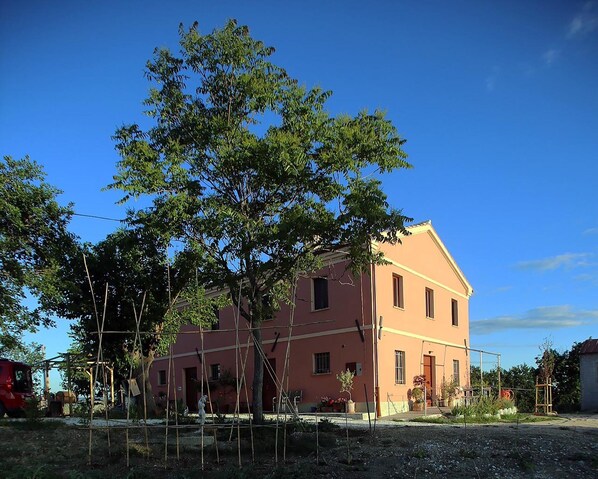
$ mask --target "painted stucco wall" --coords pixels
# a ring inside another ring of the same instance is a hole
[[[308,410],[319,402],[322,396],[340,397],[339,384],[335,374],[346,368],[347,363],[360,363],[360,374],[355,378],[353,397],[356,402],[365,402],[364,383],[368,383],[369,395],[373,395],[373,362],[371,328],[371,301],[369,276],[356,278],[346,270],[346,261],[330,264],[310,277],[303,277],[298,282],[296,307],[294,313],[292,330],[288,331],[291,318],[290,307],[283,305],[274,320],[264,321],[262,329],[264,351],[268,359],[275,361],[276,374],[281,380],[290,338],[288,390],[303,390],[302,410]],[[216,331],[203,331],[204,377],[209,377],[211,364],[221,364],[221,371],[227,370],[235,377],[240,377],[244,368],[246,383],[250,388],[253,376],[253,345],[247,354],[247,323],[241,318],[239,325],[239,344],[241,348],[238,360],[235,353],[236,338],[234,312],[232,306],[220,311],[220,329]],[[202,340],[199,328],[185,327],[173,349],[178,397],[186,398],[185,368],[197,368],[198,378],[203,373],[196,349],[202,352]],[[314,311],[312,305],[312,277],[324,276],[328,278],[329,308]],[[154,362],[151,376],[155,395],[166,394],[166,386],[158,385],[158,370],[168,370],[168,358],[158,358]],[[314,353],[330,352],[330,373],[314,375],[313,360]],[[242,390],[240,402],[248,402]],[[363,335],[363,342],[356,324],[356,320]],[[251,403],[251,390],[247,394]]]
[[[581,392],[581,411],[598,411],[598,354],[584,354],[580,356],[580,370]]]
[[[465,386],[469,384],[469,357],[464,348],[469,343],[469,310],[468,303],[471,289],[444,250],[433,230],[425,230],[402,239],[402,244],[379,246],[391,264],[376,267],[375,274],[376,296],[375,311],[378,318],[382,317],[382,330],[378,344],[380,399],[387,402],[386,407],[391,414],[396,410],[407,410],[413,376],[424,373],[424,355],[430,356],[432,364],[432,403],[440,397],[440,389],[443,379],[450,380],[453,375],[453,361],[459,361],[459,384]],[[405,351],[405,384],[395,383],[395,351]],[[403,279],[403,308],[395,307],[393,303],[393,275],[400,275]],[[426,288],[433,290],[434,302],[434,318],[426,317]],[[458,325],[452,325],[452,300],[458,303]]]

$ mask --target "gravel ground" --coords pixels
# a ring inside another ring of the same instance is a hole
[[[89,430],[77,419],[53,419],[46,422],[65,422],[65,426],[30,429],[22,422],[17,425],[11,420],[0,420],[0,439],[4,452],[0,457],[0,477],[16,478],[25,477],[47,478],[62,477],[92,478],[115,477],[190,478],[194,477],[335,478],[447,477],[454,478],[598,478],[598,415],[570,415],[557,418],[548,422],[513,424],[467,425],[440,425],[387,420],[377,421],[375,433],[370,432],[369,421],[349,420],[348,439],[344,419],[333,419],[340,427],[325,426],[316,439],[320,445],[317,449],[315,432],[296,432],[289,435],[285,462],[281,445],[277,464],[274,457],[273,431],[266,439],[257,432],[256,441],[263,449],[252,466],[249,443],[244,439],[241,457],[244,468],[238,469],[237,441],[226,442],[230,429],[218,432],[219,466],[216,461],[214,446],[204,449],[204,468],[202,472],[198,430],[194,425],[180,429],[180,460],[176,459],[173,429],[169,433],[168,461],[164,462],[164,428],[159,426],[150,429],[150,448],[146,450],[143,428],[131,428],[130,453],[131,464],[127,467],[124,429],[116,427],[111,434],[111,451],[106,448],[106,431],[100,428],[93,433],[93,461],[88,465]],[[123,426],[122,421],[113,421],[113,426]],[[205,437],[210,437],[208,426]]]

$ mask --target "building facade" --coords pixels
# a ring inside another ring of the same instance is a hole
[[[324,259],[325,267],[313,274],[298,279],[295,308],[284,305],[273,318],[262,324],[263,354],[265,361],[263,402],[265,411],[271,410],[280,391],[297,391],[300,396],[299,411],[310,411],[320,403],[322,397],[341,398],[337,373],[348,368],[356,373],[352,395],[358,412],[371,411],[383,416],[405,411],[410,407],[414,375],[426,375],[427,404],[437,404],[442,382],[453,379],[464,387],[469,384],[469,299],[473,291],[470,285],[430,223],[426,222],[407,228],[411,234],[397,244],[375,244],[384,254],[388,264],[371,267],[369,273],[355,276],[348,269],[348,262],[342,253],[329,254]],[[154,359],[151,375],[154,394],[165,397],[167,386],[194,411],[203,381],[204,391],[209,385],[212,408],[231,412],[235,409],[238,389],[240,408],[250,405],[254,347],[249,340],[246,322],[229,307],[218,312],[219,321],[211,330],[185,327],[173,348],[172,356]]]
[[[581,397],[581,411],[588,412],[598,412],[598,339],[590,339],[583,342],[580,351],[580,375]]]

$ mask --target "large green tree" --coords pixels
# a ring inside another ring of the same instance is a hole
[[[149,409],[153,409],[151,389],[147,374],[161,340],[171,296],[176,296],[185,280],[181,281],[182,270],[169,270],[166,247],[155,236],[144,234],[143,230],[119,229],[95,245],[83,243],[63,266],[65,288],[61,300],[52,304],[53,312],[65,318],[75,320],[71,328],[77,354],[73,362],[95,361],[100,350],[103,360],[111,363],[115,369],[117,382],[128,378],[131,370],[140,387],[145,384]],[[99,331],[110,331],[102,335],[101,345]],[[140,336],[136,335],[138,317]]]
[[[58,272],[61,258],[74,242],[74,237],[66,230],[72,214],[71,205],[62,206],[55,200],[60,191],[45,182],[45,173],[39,165],[27,157],[17,160],[6,155],[0,163],[0,355],[7,351],[25,351],[26,347],[22,341],[22,333],[26,331],[35,332],[39,326],[49,326],[53,324],[51,318],[44,312],[46,303],[61,295]],[[28,292],[41,301],[39,307],[29,308],[24,302]]]
[[[180,56],[165,49],[156,49],[154,59],[147,64],[146,76],[153,84],[145,104],[153,124],[144,130],[137,124],[123,126],[114,135],[121,158],[113,186],[126,192],[123,201],[144,195],[152,197],[152,205],[137,212],[133,221],[159,234],[165,241],[181,240],[186,255],[193,260],[201,284],[229,292],[231,300],[249,324],[254,343],[261,346],[261,322],[272,313],[264,297],[290,301],[288,293],[299,271],[313,271],[320,266],[318,253],[344,248],[355,270],[364,270],[373,262],[382,262],[382,254],[370,247],[371,241],[396,242],[406,231],[403,224],[409,219],[389,206],[378,176],[396,169],[410,167],[402,148],[404,141],[382,112],[332,116],[324,109],[331,92],[302,86],[283,69],[269,60],[275,50],[250,36],[248,28],[230,20],[222,29],[203,35],[194,24],[188,31],[180,27]],[[254,350],[253,407],[256,422],[262,419],[263,357]]]

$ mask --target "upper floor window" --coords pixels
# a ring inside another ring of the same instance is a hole
[[[214,307],[214,316],[213,321],[211,327],[212,330],[219,330],[220,328],[220,311],[218,308]]]
[[[330,352],[325,352],[321,353],[314,353],[314,374],[323,374],[330,373]]]
[[[313,302],[312,300],[313,310],[318,310],[325,309],[329,307],[328,293],[328,279],[324,277],[318,277],[312,279],[312,294]]]
[[[458,301],[452,298],[451,303],[451,309],[452,325],[454,326],[458,326]]]
[[[159,370],[158,373],[158,385],[166,385],[166,370]]]
[[[405,352],[396,350],[395,353],[395,384],[405,384]]]
[[[403,282],[403,278],[401,275],[393,274],[393,303],[394,307],[404,308]]]
[[[426,312],[426,317],[430,318],[434,318],[434,292],[431,288],[426,288],[425,290]]]

